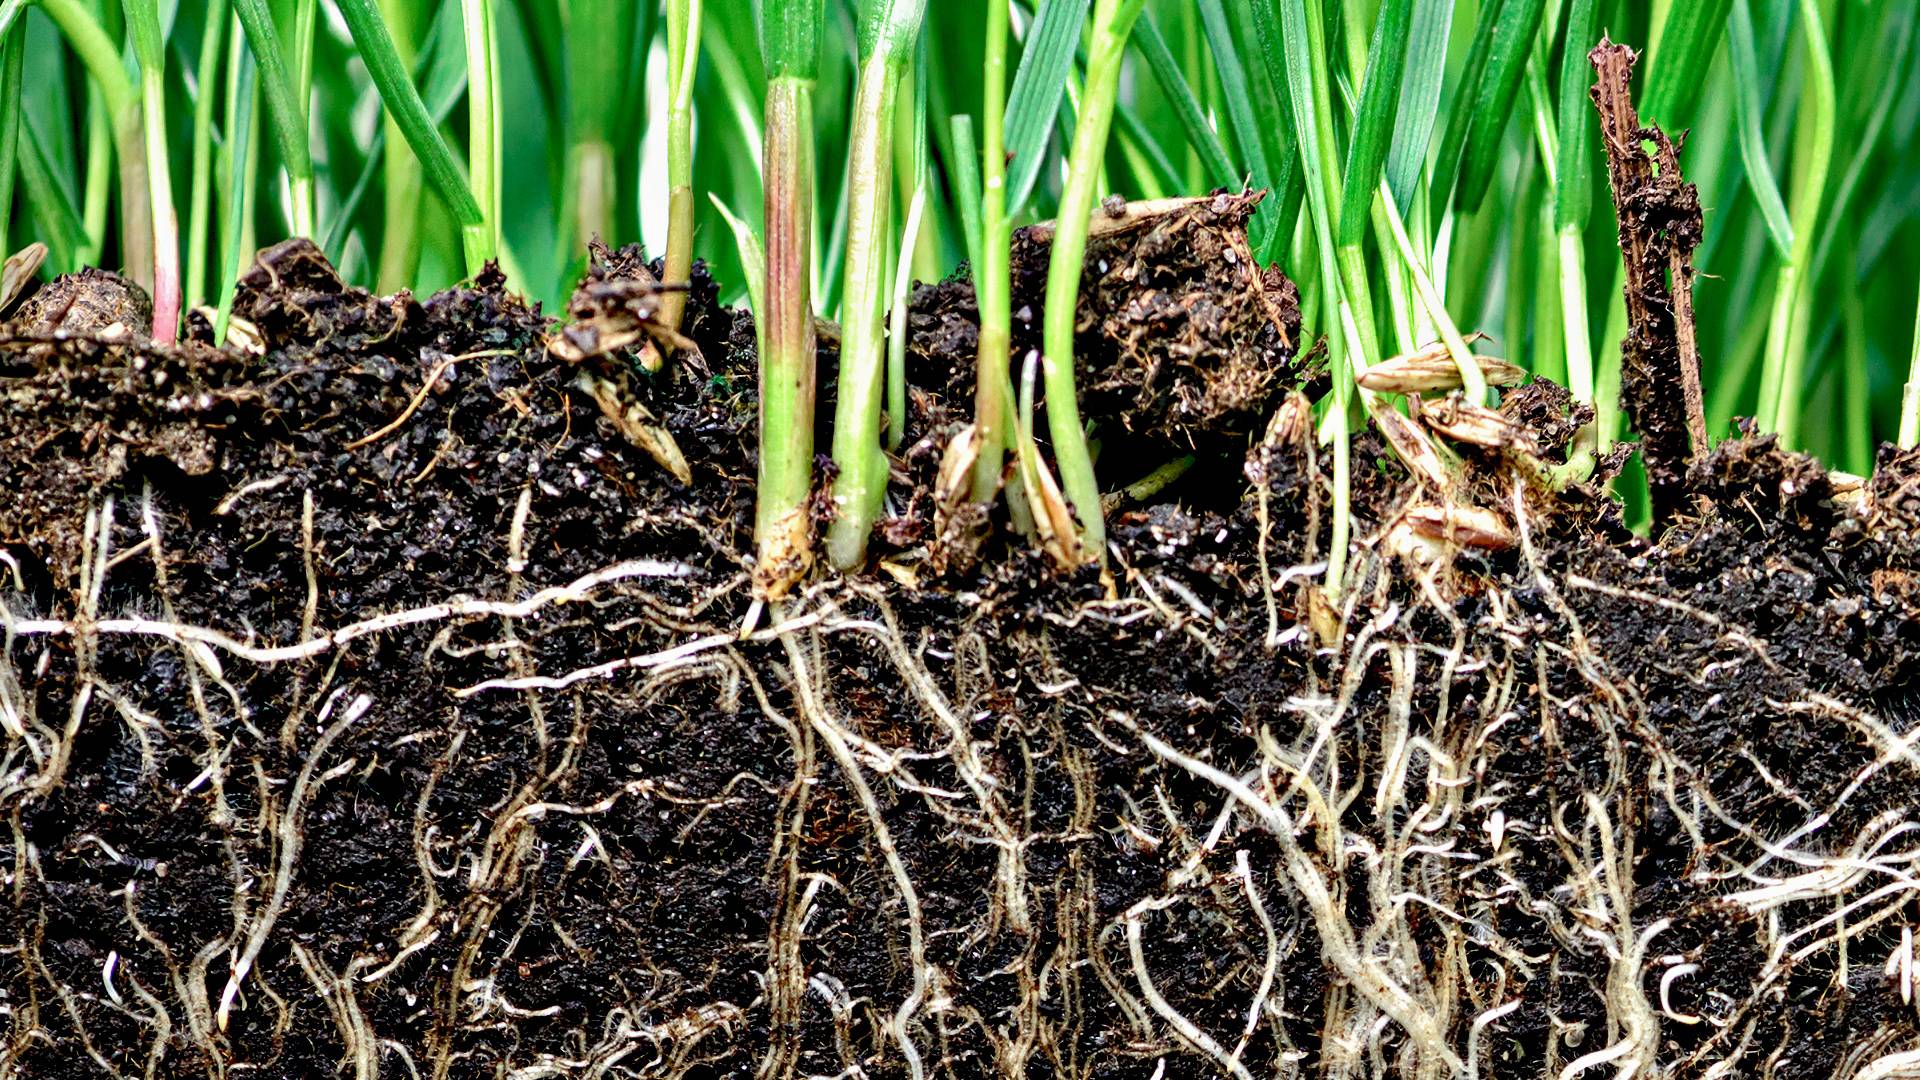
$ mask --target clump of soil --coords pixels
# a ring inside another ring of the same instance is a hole
[[[1112,200],[1095,216],[1085,258],[1076,323],[1076,374],[1084,412],[1108,421],[1107,439],[1120,432],[1161,446],[1222,448],[1255,436],[1281,396],[1297,383],[1300,319],[1297,289],[1277,267],[1262,271],[1249,248],[1245,229],[1263,193],[1220,194],[1135,203]],[[919,292],[913,300],[915,341],[928,365],[952,365],[950,397],[970,391],[978,320],[970,284],[958,280]],[[1011,253],[1015,372],[1026,352],[1039,349],[1052,235],[1050,222],[1017,230]]]
[[[897,529],[870,575],[818,578],[751,624],[752,327],[697,280],[684,327],[707,370],[619,350],[620,368],[690,465],[684,483],[620,428],[552,344],[558,328],[490,276],[422,301],[346,288],[306,245],[265,252],[235,307],[260,331],[261,355],[11,327],[0,332],[0,457],[10,469],[0,524],[0,807],[10,826],[0,918],[0,1072],[24,1076],[856,1076],[1669,1075],[1894,1076],[1920,1045],[1913,998],[1914,836],[1920,456],[1885,453],[1869,486],[1845,492],[1815,462],[1751,438],[1693,461],[1686,499],[1655,541],[1632,538],[1599,491],[1549,486],[1511,452],[1459,447],[1465,491],[1513,534],[1507,545],[1453,544],[1417,563],[1393,552],[1391,529],[1434,498],[1373,435],[1355,439],[1355,543],[1346,589],[1324,600],[1331,479],[1282,364],[1257,393],[1208,397],[1216,364],[1293,348],[1245,295],[1197,296],[1152,260],[1090,292],[1082,340],[1179,297],[1167,358],[1144,335],[1111,347],[1096,420],[1196,442],[1227,499],[1161,500],[1114,517],[1116,599],[1018,549],[938,578],[914,571],[919,535]],[[913,442],[965,415],[965,297],[952,285],[918,294]],[[1563,397],[1522,387],[1507,410],[1554,465],[1572,437]],[[1245,352],[1180,351],[1224,324]],[[918,472],[900,472],[895,508],[926,500]]]

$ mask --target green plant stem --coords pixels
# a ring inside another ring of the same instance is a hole
[[[104,96],[96,82],[89,81],[87,89],[87,144],[81,208],[85,242],[76,252],[79,265],[99,265],[105,251],[106,229],[113,184],[114,161],[118,156],[116,142],[118,123],[117,118],[110,119]]]
[[[691,271],[694,216],[692,185],[692,101],[701,32],[701,0],[668,0],[667,11],[669,111],[667,153],[668,185],[668,229],[661,281],[668,285],[686,285]],[[686,309],[686,292],[669,292],[662,299],[661,318],[668,327],[678,329]]]
[[[182,294],[178,216],[172,193],[166,114],[165,46],[160,25],[157,0],[123,0],[127,24],[141,72],[141,105],[153,246],[152,335],[155,341],[171,344],[177,336]]]
[[[1561,296],[1560,309],[1568,387],[1576,403],[1594,402],[1595,382],[1587,297],[1584,232],[1590,214],[1592,197],[1592,143],[1598,119],[1588,100],[1587,89],[1591,84],[1587,54],[1595,38],[1599,0],[1573,0],[1567,19],[1567,44],[1562,59],[1557,107],[1557,136],[1553,221],[1558,240],[1558,274]]]
[[[0,32],[0,259],[11,255],[10,236],[12,198],[15,184],[16,162],[20,157],[22,121],[21,102],[23,81],[25,28],[17,24]]]
[[[90,9],[78,0],[40,0],[41,8],[49,15],[81,60],[99,92],[104,113],[110,118],[114,153],[119,165],[122,262],[135,281],[151,291],[155,286],[151,195],[146,174],[147,160],[141,98],[121,61],[120,53]],[[99,251],[88,252],[97,260]]]
[[[420,162],[428,182],[434,187],[460,227],[467,271],[476,275],[496,252],[491,225],[415,87],[372,0],[337,0],[337,5],[386,108]],[[241,6],[257,0],[236,0]]]
[[[909,293],[914,274],[914,253],[923,230],[927,191],[921,185],[913,193],[906,216],[899,255],[896,261],[889,311],[887,379],[887,426],[885,443],[889,452],[898,452],[904,438],[907,420],[907,390],[905,360]]]
[[[846,185],[846,233],[841,296],[842,340],[832,454],[839,471],[834,494],[836,513],[826,540],[829,558],[838,569],[852,569],[864,562],[868,537],[884,500],[888,468],[879,440],[885,385],[884,309],[888,286],[886,268],[892,246],[887,227],[891,200],[894,120],[900,82],[924,13],[924,3],[913,0],[868,0],[862,5],[861,56],[852,113]]]
[[[1609,452],[1622,433],[1623,415],[1620,400],[1623,360],[1621,346],[1626,336],[1628,324],[1624,295],[1624,267],[1616,262],[1608,293],[1608,313],[1602,339],[1603,347],[1595,362],[1594,408],[1597,452],[1603,455]]]
[[[255,67],[251,52],[245,48],[237,17],[229,57],[225,106],[228,177],[227,196],[222,229],[221,263],[216,290],[217,308],[214,330],[215,343],[225,343],[230,319],[234,285],[250,245],[247,228],[252,217],[258,166],[258,119],[256,105],[258,91]]]
[[[212,164],[212,129],[217,95],[212,87],[218,78],[228,6],[221,0],[212,0],[206,12],[195,79],[195,101],[187,241],[187,266],[184,285],[185,304],[190,309],[203,303],[206,295],[206,269],[209,244]]]
[[[48,266],[58,272],[72,272],[84,265],[80,258],[88,239],[80,212],[71,202],[67,192],[57,179],[30,121],[23,123],[17,162],[23,193],[37,228],[38,236],[47,244],[49,251]]]
[[[497,252],[500,244],[501,179],[501,115],[498,96],[498,67],[492,0],[461,0],[468,73],[468,161],[471,190],[484,218],[485,244]]]
[[[577,259],[580,246],[597,236],[611,241],[615,233],[613,202],[617,185],[616,158],[611,136],[618,119],[621,95],[614,90],[623,86],[626,60],[622,49],[609,47],[609,39],[623,41],[631,37],[634,12],[629,0],[569,0],[559,6],[565,40],[568,157],[564,198],[568,205],[571,233],[561,230],[565,257]],[[768,27],[776,26],[777,11],[768,12]]]
[[[810,270],[814,189],[813,110],[814,78],[779,74],[768,81],[764,153],[766,282],[762,290],[764,336],[760,369],[760,451],[756,511],[756,535],[763,567],[796,556],[805,562],[810,532],[805,510],[811,488],[816,392],[816,344],[810,292]]]
[[[1063,490],[1079,519],[1082,552],[1093,561],[1105,564],[1105,531],[1093,461],[1078,407],[1074,368],[1074,338],[1081,274],[1099,179],[1099,166],[1104,158],[1127,40],[1145,0],[1097,0],[1093,16],[1086,77],[1049,259],[1043,326],[1043,368],[1049,429]]]
[[[258,68],[258,78],[274,128],[291,194],[291,226],[295,236],[315,237],[313,165],[309,148],[306,110],[296,94],[295,72],[290,71],[267,0],[232,0]]]
[[[1783,446],[1796,447],[1801,419],[1811,279],[1807,272],[1830,165],[1834,135],[1835,85],[1825,29],[1816,0],[1801,0],[1802,31],[1808,68],[1805,109],[1796,131],[1793,192],[1791,196],[1792,256],[1781,263],[1777,275],[1762,376],[1759,415],[1763,428],[1778,433]]]
[[[840,474],[835,482],[836,517],[829,528],[826,544],[831,563],[844,570],[863,564],[869,535],[884,500],[888,467],[880,442],[886,359],[884,320],[889,280],[886,269],[893,248],[888,227],[892,188],[892,143],[900,83],[925,14],[925,0],[863,0],[861,11],[859,70],[852,110],[846,185],[846,233],[841,296],[842,338],[832,453]]]
[[[1007,177],[1005,137],[1005,97],[1010,0],[987,0],[984,73],[983,144],[984,179],[981,202],[982,234],[980,264],[975,280],[980,326],[976,368],[975,427],[979,450],[971,478],[971,497],[974,502],[991,503],[1001,487],[1013,394],[1010,371],[1010,258],[1011,228],[1007,212]]]
[[[379,292],[391,293],[412,284],[416,275],[421,250],[423,177],[420,161],[409,147],[400,124],[391,112],[383,114],[384,131],[381,247],[376,281]],[[413,22],[416,6],[409,0],[380,0],[380,8],[401,68],[411,71],[416,58],[417,29]]]
[[[1433,320],[1460,374],[1463,392],[1467,399],[1477,403],[1486,400],[1487,390],[1484,374],[1473,357],[1464,338],[1446,309],[1432,281],[1424,269],[1398,212],[1393,206],[1390,191],[1383,188],[1382,204],[1387,207],[1386,214],[1393,239],[1422,303]]]
[[[1920,439],[1920,301],[1916,301],[1915,325],[1911,342],[1911,352],[1908,377],[1904,387],[1897,439],[1898,446],[1902,449],[1911,449]]]
[[[1867,475],[1872,469],[1873,455],[1867,315],[1860,289],[1843,287],[1840,291],[1842,336],[1844,347],[1844,360],[1841,375],[1840,395],[1843,414],[1842,437],[1837,464],[1856,475]],[[1852,266],[1857,255],[1850,237],[1844,264]]]

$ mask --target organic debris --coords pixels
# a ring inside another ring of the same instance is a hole
[[[1702,214],[1695,186],[1684,181],[1675,143],[1657,127],[1641,125],[1631,97],[1630,81],[1636,53],[1603,37],[1589,55],[1598,77],[1591,93],[1599,112],[1624,261],[1628,335],[1622,343],[1622,397],[1644,442],[1642,447],[1656,518],[1665,521],[1680,507],[1688,461],[1707,446],[1692,293],[1692,254],[1702,238]]]

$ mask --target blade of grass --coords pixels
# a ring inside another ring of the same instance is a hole
[[[1835,86],[1825,27],[1816,0],[1800,0],[1801,28],[1808,71],[1807,94],[1802,106],[1810,113],[1801,117],[1796,127],[1791,217],[1794,239],[1792,257],[1780,263],[1763,365],[1759,415],[1764,428],[1778,433],[1784,447],[1797,447],[1803,395],[1810,294],[1809,262],[1831,162],[1835,111]]]
[[[1644,121],[1672,132],[1690,125],[1699,91],[1708,81],[1708,70],[1728,22],[1729,9],[1734,0],[1685,0],[1670,6],[1659,35],[1659,44],[1650,59],[1641,109]]]
[[[1415,0],[1408,38],[1410,42],[1386,169],[1390,189],[1403,214],[1410,208],[1415,188],[1424,169],[1441,98],[1454,0]]]
[[[1495,32],[1500,24],[1499,15],[1507,0],[1486,0],[1477,13],[1474,34],[1448,112],[1448,118],[1430,175],[1431,216],[1436,219],[1443,218],[1447,207],[1451,204],[1470,130],[1476,116],[1473,105],[1477,100],[1493,48]]]
[[[206,268],[211,224],[209,217],[213,148],[213,120],[218,96],[214,89],[223,52],[223,37],[228,17],[227,6],[223,0],[211,0],[205,13],[194,84],[194,114],[187,241],[187,257],[184,288],[186,306],[190,309],[203,304],[206,294]]]
[[[1045,297],[1043,367],[1049,428],[1063,490],[1079,519],[1081,557],[1104,565],[1106,543],[1098,483],[1077,402],[1074,367],[1074,338],[1081,274],[1099,178],[1099,163],[1104,159],[1127,41],[1144,6],[1144,0],[1097,0],[1091,30],[1086,77],[1050,254]]]
[[[1011,217],[1019,214],[1028,202],[1047,158],[1046,150],[1055,116],[1059,108],[1089,11],[1090,0],[1039,0],[1006,103],[1005,145],[1008,156],[1007,214]]]
[[[1250,70],[1241,60],[1240,51],[1221,0],[1197,0],[1205,35],[1211,50],[1230,122],[1250,174],[1253,187],[1273,192],[1279,168],[1270,156],[1267,141],[1256,105],[1257,97]],[[1266,249],[1275,230],[1279,227],[1280,199],[1268,198],[1257,209],[1249,228],[1249,239],[1256,251]]]
[[[1162,93],[1173,106],[1191,147],[1199,155],[1205,174],[1213,186],[1237,189],[1245,178],[1229,155],[1224,143],[1208,121],[1203,108],[1149,12],[1139,20],[1131,41],[1147,65]]]
[[[833,457],[839,468],[834,497],[838,513],[828,530],[827,547],[832,563],[845,571],[864,563],[869,534],[884,501],[888,467],[880,442],[886,363],[884,325],[888,280],[884,270],[891,243],[886,228],[892,188],[892,137],[901,79],[914,48],[925,12],[925,0],[862,0],[859,34],[861,60],[848,159],[846,248],[843,291],[842,346],[833,437]]]
[[[1868,329],[1866,309],[1860,289],[1844,288],[1840,291],[1843,352],[1841,399],[1843,413],[1842,434],[1842,454],[1836,455],[1839,466],[1857,475],[1866,476],[1872,472],[1873,458]]]
[[[1573,0],[1568,13],[1560,76],[1556,128],[1558,143],[1554,173],[1553,221],[1558,238],[1558,267],[1563,344],[1569,392],[1577,402],[1592,403],[1595,391],[1590,324],[1587,303],[1584,233],[1591,211],[1593,185],[1592,148],[1597,132],[1597,115],[1589,104],[1587,89],[1591,83],[1586,56],[1598,39],[1598,0]]]
[[[472,193],[484,219],[487,247],[497,251],[501,241],[500,216],[502,208],[501,175],[501,143],[502,120],[498,95],[498,60],[492,0],[462,0],[462,14],[467,63],[468,137],[468,165]]]
[[[152,290],[154,266],[150,195],[146,174],[146,152],[141,99],[125,69],[119,50],[91,9],[78,0],[39,0],[40,7],[54,22],[87,70],[100,97],[100,109],[92,114],[104,117],[112,131],[113,155],[119,170],[121,250],[123,264],[138,285]],[[89,211],[95,183],[101,184],[101,209],[104,205],[107,155],[103,152],[97,157],[89,153]],[[96,261],[101,253],[96,240],[85,255]]]
[[[226,100],[226,122],[229,172],[228,203],[222,232],[221,263],[215,296],[218,302],[213,341],[220,344],[226,341],[235,284],[248,248],[246,225],[252,219],[258,162],[256,101],[258,93],[254,55],[242,46],[242,35],[235,33],[230,51]]]
[[[1384,0],[1374,34],[1347,156],[1337,238],[1340,246],[1357,248],[1362,244],[1397,119],[1412,16],[1413,0]]]
[[[1907,379],[1904,387],[1897,439],[1898,446],[1902,449],[1910,449],[1920,442],[1920,299],[1915,303],[1915,317]]]
[[[981,262],[982,228],[982,181],[980,173],[980,151],[971,115],[956,114],[950,117],[950,143],[953,151],[948,157],[948,184],[961,219],[968,263],[977,272]]]
[[[379,134],[382,146],[369,149],[369,159],[379,159],[383,171],[381,244],[376,281],[378,291],[389,294],[412,283],[418,268],[421,241],[423,176],[421,163],[405,142],[405,136],[393,114],[383,113]],[[380,10],[401,67],[411,70],[415,65],[418,30],[414,17],[420,6],[411,0],[380,0]],[[343,206],[341,219],[352,217],[352,210]],[[327,250],[337,250],[330,238]]]
[[[289,67],[267,0],[233,0],[257,68],[258,82],[265,99],[292,194],[292,229],[297,236],[315,236],[313,165],[309,148],[306,110],[301,99],[296,96],[296,72]],[[349,4],[340,5],[344,16]]]
[[[87,88],[85,109],[86,139],[81,207],[87,239],[79,259],[83,265],[99,265],[106,249],[106,231],[117,152],[118,124],[110,117],[104,96],[97,85],[90,82]],[[71,156],[71,145],[63,145],[66,153],[56,156],[49,148],[49,163]],[[123,239],[130,226],[122,225]],[[66,170],[58,175],[71,175]]]
[[[23,26],[11,25],[0,31],[0,259],[12,254],[9,230],[12,218],[12,206],[16,172],[16,161],[20,155],[22,118],[21,97],[24,75],[25,30]]]
[[[337,0],[338,6],[389,115],[393,117],[422,166],[429,183],[435,188],[460,228],[468,273],[476,275],[495,254],[491,228],[478,202],[404,66],[372,0]],[[236,0],[240,6],[259,0]]]
[[[903,443],[907,421],[907,387],[905,360],[909,293],[914,276],[912,254],[921,234],[926,203],[925,184],[916,184],[907,212],[890,296],[887,368],[887,426],[885,444],[889,453],[897,453]]]
[[[1275,223],[1264,245],[1254,251],[1263,265],[1271,265],[1292,242],[1305,192],[1305,180],[1291,135],[1290,110],[1284,79],[1276,78],[1270,58],[1265,58],[1251,8],[1243,2],[1228,3],[1226,9],[1245,72],[1258,127],[1262,134],[1273,187],[1268,204],[1262,203],[1261,212],[1271,215]]]
[[[1728,28],[1729,57],[1734,79],[1736,120],[1739,130],[1740,147],[1748,183],[1780,258],[1791,258],[1793,246],[1793,231],[1760,129],[1761,106],[1759,65],[1755,55],[1754,31],[1749,0],[1734,0]]]
[[[170,154],[167,138],[165,46],[157,0],[123,0],[128,30],[141,73],[140,86],[154,264],[152,335],[156,342],[172,343],[177,336],[182,295],[178,216],[172,193]]]
[[[694,220],[692,185],[692,98],[698,61],[701,26],[701,0],[667,0],[668,81],[668,227],[661,282],[670,286],[686,286],[691,272]],[[687,295],[684,289],[663,295],[660,318],[667,327],[677,329],[684,315]]]
[[[49,255],[46,265],[56,273],[74,272],[82,268],[81,257],[89,240],[81,213],[55,172],[33,123],[29,121],[23,125],[17,161],[24,199],[34,220],[38,237],[47,244]]]
[[[1542,19],[1544,0],[1504,0],[1496,24],[1485,71],[1475,99],[1455,201],[1458,210],[1470,214],[1478,209],[1491,182],[1499,158],[1507,123],[1513,112],[1520,83]]]
[[[630,36],[635,6],[625,0],[565,0],[559,6],[563,24],[566,58],[568,173],[564,195],[572,210],[570,255],[595,236],[613,237],[613,202],[616,193],[614,133],[622,100],[607,90],[621,85],[626,59],[621,49],[611,45]],[[779,25],[771,12],[765,24],[770,28]]]
[[[1867,71],[1872,83],[1863,80],[1849,86],[1842,100],[1871,102],[1864,121],[1847,128],[1845,141],[1853,145],[1855,149],[1827,211],[1828,219],[1836,223],[1853,222],[1853,200],[1880,144],[1881,134],[1899,97],[1899,88],[1908,78],[1910,52],[1914,39],[1914,21],[1889,8],[1882,17],[1894,22],[1893,31],[1897,36],[1892,48],[1884,51],[1884,38],[1875,37],[1876,56],[1885,59],[1884,69],[1877,64]],[[1812,272],[1817,279],[1823,274],[1836,240],[1850,231],[1844,227],[1824,229],[1813,254]]]

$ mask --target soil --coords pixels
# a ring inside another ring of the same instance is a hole
[[[1443,443],[1452,477],[1440,491],[1370,432],[1355,439],[1354,545],[1345,589],[1324,591],[1332,464],[1312,440],[1290,285],[1241,265],[1194,273],[1233,247],[1245,209],[1227,201],[1102,240],[1082,294],[1082,375],[1110,486],[1195,452],[1187,478],[1110,518],[1117,597],[1004,538],[968,570],[928,559],[931,470],[971,402],[971,295],[956,281],[914,294],[911,427],[870,572],[811,579],[786,604],[752,616],[753,332],[698,274],[679,343],[619,334],[549,350],[557,325],[490,276],[424,300],[350,289],[302,242],[265,251],[235,303],[259,350],[143,346],[126,334],[17,319],[0,332],[0,586],[5,902],[0,904],[0,1076],[267,1076],[1081,1077],[1574,1075],[1903,1076],[1920,1041],[1913,991],[1915,741],[1920,741],[1920,456],[1886,450],[1864,488],[1842,489],[1816,462],[1747,436],[1694,456],[1659,536],[1637,539],[1596,484],[1549,485],[1579,422],[1563,391],[1539,384],[1508,390],[1499,416],[1527,439]],[[645,323],[635,252],[603,254],[587,286],[596,316]],[[1037,331],[1039,233],[1019,245],[1018,332]],[[684,483],[620,420],[645,413],[685,458]],[[582,386],[589,364],[625,396],[613,410]],[[108,312],[133,301],[63,281]]]

